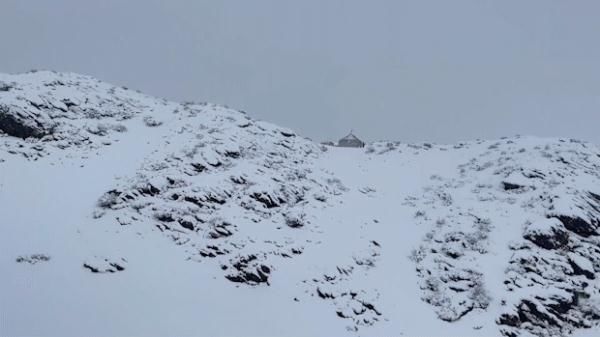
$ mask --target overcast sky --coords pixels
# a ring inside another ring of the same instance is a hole
[[[493,138],[518,134],[574,137],[600,143],[600,1],[532,0],[497,1],[305,0],[300,1],[154,0],[0,0],[0,72],[21,72],[33,69],[49,69],[82,73],[168,99],[206,101],[225,104],[248,112],[254,117],[290,127],[315,140],[337,139],[351,129],[367,140],[392,139],[396,140],[448,142],[477,138]]]

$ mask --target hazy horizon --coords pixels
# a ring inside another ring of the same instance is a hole
[[[444,143],[470,139],[522,135],[577,138],[600,144],[600,63],[600,44],[596,43],[600,28],[600,3],[592,1],[567,2],[561,1],[392,1],[308,1],[288,3],[280,1],[123,1],[112,0],[99,2],[75,0],[33,1],[6,0],[0,13],[0,36],[4,47],[0,57],[0,72],[14,73],[37,69],[78,72],[156,96],[178,101],[209,101],[246,111],[254,117],[291,128],[317,141],[338,139],[352,130],[365,140],[431,141]]]

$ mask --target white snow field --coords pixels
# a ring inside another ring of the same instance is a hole
[[[210,104],[167,102],[72,73],[39,72],[15,75],[0,75],[0,336],[569,336],[600,336],[600,147],[576,140],[521,137],[447,145],[380,142],[356,149],[321,146],[284,128],[251,119],[245,113]]]

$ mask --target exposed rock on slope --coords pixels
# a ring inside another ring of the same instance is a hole
[[[127,89],[113,86],[87,76],[41,71],[17,75],[8,75],[0,74],[0,87],[6,89],[0,91],[0,131],[7,135],[27,140],[17,142],[13,139],[7,138],[3,139],[3,148],[10,152],[34,158],[47,155],[52,148],[64,149],[75,148],[93,150],[110,144],[116,133],[127,132],[125,121],[141,115],[156,115],[160,118],[168,118],[167,112],[175,111],[180,104],[155,99]]]
[[[415,255],[425,300],[434,306],[440,318],[450,321],[457,320],[475,309],[486,309],[490,302],[486,279],[484,262],[486,254],[498,254],[507,248],[511,254],[509,260],[501,262],[505,268],[504,291],[495,295],[502,306],[497,322],[505,336],[519,336],[522,329],[540,336],[567,334],[577,328],[590,327],[600,319],[600,285],[596,279],[600,268],[600,243],[599,239],[600,201],[597,194],[600,189],[600,156],[595,148],[586,143],[570,140],[563,140],[551,145],[538,141],[516,139],[490,143],[485,151],[459,167],[455,178],[432,177],[432,184],[422,198],[412,198],[408,201],[423,211],[416,217],[419,222],[429,224],[433,228]]]
[[[43,330],[63,326],[53,320],[74,318],[55,311],[44,298],[30,295],[71,285],[77,305],[112,303],[111,310],[89,311],[102,316],[125,302],[140,305],[119,314],[132,315],[151,302],[177,312],[167,333],[185,335],[200,325],[203,334],[262,334],[273,324],[272,334],[343,334],[347,331],[363,335],[449,335],[557,336],[599,326],[600,316],[600,148],[575,140],[524,138],[469,142],[454,145],[375,143],[364,149],[323,148],[287,129],[253,120],[242,112],[211,104],[168,102],[75,74],[39,72],[17,75],[0,75],[0,208],[4,217],[0,229],[0,246],[10,261],[0,258],[0,269],[8,286],[0,288],[0,301],[11,304],[11,311],[0,311],[9,323],[2,335],[31,335],[37,332],[17,323],[19,311],[49,319]],[[252,331],[226,326],[232,317],[214,316],[238,306],[255,308],[260,301],[270,304],[244,312],[245,325],[255,324]],[[36,292],[21,283],[31,272],[39,272],[44,284]],[[88,290],[103,286],[115,281],[116,302]],[[136,298],[128,292],[148,284],[143,297],[165,295],[154,302]],[[164,318],[164,308],[154,308],[144,313],[157,320]],[[310,324],[294,326],[298,314],[306,315]],[[104,323],[92,327],[100,334],[111,334]],[[160,268],[187,275],[190,280],[181,280]],[[205,310],[206,298],[220,310]],[[264,315],[269,315],[269,327],[264,327]],[[197,293],[200,301],[189,300]]]
[[[335,192],[336,186],[330,186],[323,175],[315,174],[311,161],[321,152],[318,147],[286,130],[264,123],[253,121],[239,112],[221,108],[210,108],[200,105],[185,105],[180,114],[181,125],[169,144],[146,162],[133,179],[106,193],[100,200],[97,215],[115,217],[120,224],[137,227],[155,227],[179,245],[185,246],[189,258],[195,260],[217,258],[228,280],[250,284],[266,283],[277,258],[292,258],[295,254],[293,249],[305,246],[311,237],[302,239],[301,232],[314,231],[318,222],[310,215],[312,209],[324,207],[324,201]]]
[[[157,146],[139,170],[99,198],[95,219],[110,217],[115,226],[129,226],[139,232],[159,230],[176,244],[185,247],[187,259],[198,260],[215,257],[228,280],[252,284],[264,283],[270,275],[274,257],[291,258],[311,241],[318,224],[309,213],[311,209],[325,207],[328,197],[340,193],[337,181],[310,164],[322,151],[317,145],[296,135],[293,131],[263,122],[254,121],[241,112],[210,104],[180,104],[157,100],[123,88],[117,88],[85,76],[47,72],[37,72],[14,76],[3,75],[0,80],[10,84],[7,90],[0,92],[0,131],[26,141],[3,137],[8,152],[35,159],[47,155],[61,157],[65,154],[86,156],[94,151],[118,141],[131,127],[166,128]]]

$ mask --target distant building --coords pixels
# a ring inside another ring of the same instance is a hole
[[[348,135],[338,141],[338,146],[340,147],[344,147],[361,148],[365,146],[365,143],[357,137],[351,132]]]

